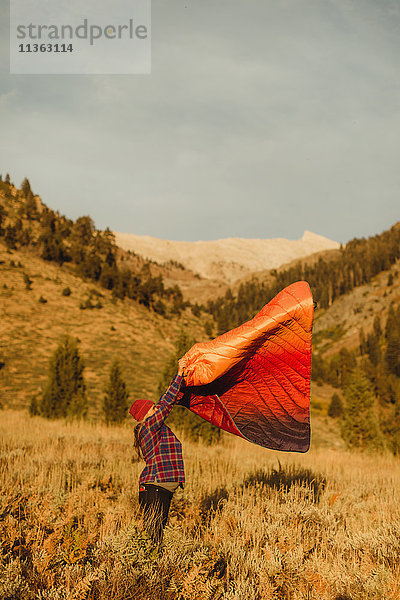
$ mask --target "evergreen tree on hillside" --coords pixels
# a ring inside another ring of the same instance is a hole
[[[25,214],[28,220],[32,220],[36,219],[38,215],[37,210],[36,202],[32,193],[30,193],[27,197],[25,203]]]
[[[43,395],[39,410],[41,415],[48,418],[71,417],[82,417],[86,415],[87,407],[86,386],[83,373],[84,369],[84,364],[82,359],[79,354],[76,340],[66,334],[61,342],[53,354],[50,360],[48,372],[48,378]]]
[[[392,330],[396,328],[396,315],[393,302],[392,301],[389,307],[388,315],[385,328],[385,338],[387,339],[390,334]]]
[[[361,328],[359,336],[360,340],[359,347],[360,355],[362,355],[366,354],[367,350],[367,344],[364,331],[363,328]]]
[[[25,177],[21,185],[21,190],[22,192],[26,199],[29,195],[32,195],[32,192],[29,180]]]
[[[376,315],[373,322],[373,330],[376,337],[379,340],[382,334],[381,322],[380,319],[379,315]]]
[[[368,334],[366,343],[367,349],[367,353],[372,364],[376,367],[381,359],[380,339],[374,330],[369,334]]]
[[[107,263],[103,263],[100,274],[99,281],[100,285],[106,289],[113,289],[116,284],[118,280],[118,270],[116,266],[110,267]]]
[[[385,361],[389,372],[400,378],[400,305],[395,312],[393,304],[390,307],[385,332],[387,343],[385,357]]]
[[[384,432],[387,438],[389,447],[395,455],[400,455],[400,393],[397,394],[397,399],[392,411],[389,414],[384,425],[385,425]]]
[[[327,380],[327,371],[328,367],[326,362],[321,354],[317,354],[316,352],[313,352],[312,357],[312,380],[320,384]]]
[[[49,261],[54,261],[61,265],[65,262],[69,260],[69,256],[67,251],[61,240],[57,236],[48,233],[48,231],[42,234],[39,239],[42,249],[40,256],[43,259]]]
[[[378,365],[370,378],[374,385],[375,389],[375,393],[382,405],[395,404],[396,400],[396,389],[397,385],[396,382],[397,378],[392,374],[389,374],[385,364],[382,360]]]
[[[384,449],[384,440],[382,432],[380,428],[376,406],[376,399],[370,382],[367,378],[359,369],[355,369],[351,374],[348,384],[345,389],[345,404],[344,417],[342,421],[342,435],[349,447],[364,449],[362,448]]]
[[[6,214],[5,210],[1,204],[0,205],[0,236],[3,235],[3,228],[2,226],[5,221]]]
[[[100,257],[96,254],[94,250],[92,250],[85,254],[84,259],[80,264],[78,270],[79,274],[95,281],[99,280],[101,273],[101,261]]]
[[[343,412],[343,405],[342,400],[339,395],[335,392],[332,396],[328,409],[328,416],[335,418],[342,416]]]
[[[108,382],[104,390],[105,393],[103,401],[103,412],[107,423],[119,423],[123,421],[127,414],[129,393],[127,391],[125,382],[123,380],[120,366],[117,358],[111,365]]]
[[[75,222],[73,226],[72,233],[73,240],[80,245],[87,247],[91,243],[95,230],[95,226],[93,221],[90,216],[84,216],[78,218]]]
[[[4,235],[4,240],[8,249],[16,249],[17,238],[17,234],[15,226],[13,225],[8,224],[5,228]]]
[[[357,363],[356,356],[354,352],[349,350],[346,348],[341,348],[339,352],[339,383],[340,387],[344,388],[347,384],[349,380],[352,370],[356,367]]]

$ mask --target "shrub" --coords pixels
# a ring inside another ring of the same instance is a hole
[[[32,285],[33,281],[32,281],[27,273],[23,273],[23,277],[26,289],[29,290],[33,289],[32,288]]]
[[[93,305],[89,296],[85,301],[80,303],[79,308],[82,310],[89,309],[93,309],[94,307],[94,303]]]
[[[314,472],[308,468],[293,464],[282,467],[280,463],[278,469],[272,468],[266,471],[259,469],[249,474],[243,482],[243,487],[247,488],[258,484],[264,486],[279,490],[288,491],[292,486],[296,486],[305,488],[309,491],[311,495],[310,499],[314,502],[319,502],[321,494],[325,488],[327,483],[326,479],[323,475]]]

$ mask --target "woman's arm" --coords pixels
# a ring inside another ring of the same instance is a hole
[[[164,422],[170,411],[176,399],[183,381],[183,375],[178,373],[173,379],[168,389],[163,396],[162,395],[156,408],[156,412],[144,421],[144,426],[150,430],[148,431],[154,432],[158,430]]]

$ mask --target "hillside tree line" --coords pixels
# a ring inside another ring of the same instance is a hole
[[[97,282],[104,288],[112,291],[113,296],[120,299],[127,297],[165,316],[168,312],[179,314],[186,304],[179,286],[165,287],[161,274],[153,277],[149,262],[144,262],[143,266],[137,271],[123,265],[118,257],[121,252],[116,245],[114,235],[108,227],[103,231],[97,230],[90,216],[82,216],[73,221],[42,204],[40,212],[27,177],[22,183],[21,189],[16,191],[16,197],[13,193],[14,187],[7,175],[5,181],[0,178],[0,190],[3,194],[6,202],[0,205],[0,235],[10,250],[26,246],[34,248],[42,259],[54,262],[61,266],[65,263],[71,263],[77,275]],[[9,208],[14,201],[18,207],[15,211]]]
[[[372,330],[367,336],[361,329],[359,347],[355,350],[342,349],[334,356],[326,358],[319,354],[314,354],[312,366],[312,379],[318,383],[328,383],[339,390],[332,397],[328,412],[330,416],[340,419],[342,435],[346,442],[352,447],[379,449],[387,448],[396,454],[400,454],[400,307],[391,303],[384,327],[378,314],[375,317]]]

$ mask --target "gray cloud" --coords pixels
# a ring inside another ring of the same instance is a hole
[[[17,184],[27,174],[33,187],[49,205],[73,218],[89,213],[99,227],[172,239],[212,239],[230,236],[299,238],[305,228],[340,241],[378,232],[398,221],[399,87],[399,7],[397,2],[360,0],[357,4],[338,0],[279,0],[167,2],[153,0],[152,47],[152,74],[147,76],[14,76],[7,74],[7,48],[1,44],[0,116],[2,124],[1,171],[9,171]]]

